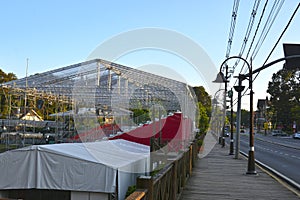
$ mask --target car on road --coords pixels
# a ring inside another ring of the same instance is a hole
[[[296,132],[298,133],[294,133],[293,136],[294,139],[300,139],[300,132]]]
[[[273,130],[271,133],[272,136],[287,136],[287,134],[281,130]]]
[[[224,133],[224,135],[225,137],[229,137],[230,135],[230,133],[226,130]]]

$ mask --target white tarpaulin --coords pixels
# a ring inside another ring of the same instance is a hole
[[[0,189],[29,189],[33,188],[40,189],[50,189],[93,192],[114,193],[118,184],[119,199],[123,199],[129,185],[134,184],[137,174],[143,174],[148,170],[150,157],[150,151],[148,146],[143,145],[123,140],[113,140],[109,141],[104,141],[89,143],[70,143],[46,145],[37,145],[10,151],[0,154]]]

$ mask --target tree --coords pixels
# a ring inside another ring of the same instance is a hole
[[[210,118],[212,109],[211,96],[204,90],[206,89],[202,86],[195,86],[197,87],[193,87],[193,89],[197,98],[198,103],[199,102],[205,107],[207,116],[209,116]]]
[[[199,126],[200,134],[203,134],[207,132],[209,125],[209,118],[207,114],[206,108],[203,106],[201,102],[198,102],[199,114],[199,118],[198,116],[199,122]]]
[[[0,69],[0,83],[4,83],[12,80],[16,80],[17,78],[17,77],[14,73],[10,73],[6,74],[5,71],[4,73],[2,69]]]
[[[292,129],[292,124],[295,120],[299,125],[300,115],[299,116],[300,107],[299,105],[300,101],[300,69],[287,69],[284,67],[280,70],[278,72],[273,74],[272,79],[269,83],[267,92],[271,95],[270,101],[271,103],[271,108],[274,113],[272,120],[272,124],[281,125],[284,129],[288,131]]]
[[[193,87],[193,89],[197,98],[198,103],[199,102],[201,102],[202,105],[207,108],[210,107],[211,107],[211,98],[207,92],[206,92],[204,87],[202,86],[195,86],[197,87]]]
[[[7,115],[8,109],[7,110],[8,105],[6,97],[4,93],[5,93],[4,88],[1,92],[0,97],[0,118],[2,118]],[[2,71],[4,70],[0,69],[0,83],[4,83],[12,80],[16,80],[17,79],[16,75],[12,73],[8,73],[8,74]]]
[[[209,123],[211,115],[212,108],[211,105],[211,98],[207,92],[206,92],[204,87],[202,86],[196,86],[198,87],[193,87],[193,89],[197,98],[198,103],[198,107],[199,111],[197,118],[198,122],[199,122],[198,127],[200,131],[200,134],[205,134],[209,126]]]
[[[241,125],[244,126],[249,127],[250,123],[250,119],[249,115],[250,117],[250,112],[244,109],[241,109]]]

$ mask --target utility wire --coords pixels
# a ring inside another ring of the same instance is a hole
[[[276,47],[282,38],[288,28],[297,12],[300,6],[300,3],[298,3],[298,5],[294,11],[287,24],[281,34],[277,41],[274,45],[271,51],[265,61],[262,66],[266,64],[271,55],[274,51]],[[260,72],[258,72],[253,80],[254,81],[256,79]]]
[[[278,14],[281,9],[284,2],[284,0],[275,0],[271,10],[266,21],[260,36],[252,53],[252,57],[251,55],[252,60],[252,62],[259,51],[269,32]],[[247,68],[243,71],[246,73],[249,69]],[[244,65],[243,66],[240,71],[240,73],[242,73]],[[243,93],[246,93],[248,89],[248,87],[245,92]],[[236,80],[235,85],[237,82]]]
[[[260,49],[268,34],[275,20],[278,15],[278,14],[281,9],[284,2],[284,0],[279,0],[274,2],[272,9],[270,13],[263,29],[259,39],[253,51],[251,56],[252,58],[252,60],[254,60]]]
[[[227,49],[226,54],[226,58],[228,58],[230,54],[231,48],[232,43],[235,29],[237,15],[239,4],[239,0],[234,0],[234,2],[232,14],[231,24],[229,34]]]
[[[260,18],[255,31],[254,35],[253,35],[251,43],[249,48],[245,59],[247,60],[248,57],[252,48],[254,42],[257,35],[257,33],[259,29],[261,23],[266,9],[268,2],[268,0],[266,1],[265,2],[263,9],[261,13]],[[235,86],[237,83],[237,79],[234,84]],[[244,62],[242,68],[243,70],[243,68],[245,64]],[[241,73],[242,70],[240,72]]]
[[[268,60],[276,47],[280,41],[286,31],[294,18],[294,17],[298,11],[299,7],[300,7],[300,3],[298,3],[298,4],[292,15],[289,20],[287,24],[282,32],[280,36],[273,47],[267,58],[262,66],[265,65]],[[260,72],[258,72],[253,80],[254,81],[256,79]],[[248,89],[242,94],[245,95],[247,91],[250,88],[246,88]],[[236,102],[237,100],[238,99],[233,100]]]
[[[264,27],[259,38],[257,43],[253,51],[251,58],[255,57],[260,49],[274,22],[277,16],[279,11],[281,8],[284,1],[278,0],[276,0],[273,5],[271,10]],[[239,61],[239,60],[235,63],[234,70],[237,65]],[[252,11],[251,16],[249,23],[250,24],[252,17],[253,12]],[[253,11],[256,5],[256,3],[255,1],[253,8]],[[242,68],[240,71],[240,74],[243,70],[244,64]],[[247,92],[248,88],[247,88],[243,95]],[[264,10],[265,10],[266,4],[265,2]],[[240,56],[242,56],[241,51],[239,55]],[[260,19],[262,19],[263,14],[262,14]],[[276,9],[277,7],[277,11]],[[275,12],[276,10],[276,14]],[[264,14],[264,11],[263,12]],[[257,28],[258,30],[258,27]],[[235,83],[236,85],[236,82]]]
[[[255,18],[257,11],[258,8],[260,3],[260,0],[256,0],[254,3],[251,14],[250,18],[246,31],[244,38],[243,43],[240,50],[240,53],[237,55],[241,57],[242,56],[244,52],[250,35],[252,30],[255,19]],[[233,67],[233,72],[234,70],[239,63],[240,61],[240,59],[238,59],[235,63]]]

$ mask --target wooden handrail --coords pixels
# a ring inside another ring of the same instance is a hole
[[[126,200],[141,200],[145,199],[147,191],[148,190],[139,190],[135,191],[126,198]]]
[[[125,200],[133,200],[133,199],[137,200],[141,199],[154,200],[165,200],[165,199],[169,200],[178,199],[186,182],[188,178],[192,172],[192,168],[194,165],[196,158],[197,160],[198,148],[199,148],[197,142],[193,142],[186,151],[185,151],[168,165],[161,169],[154,177],[146,176],[148,177],[143,176],[137,178],[137,186],[138,190],[131,195]]]

